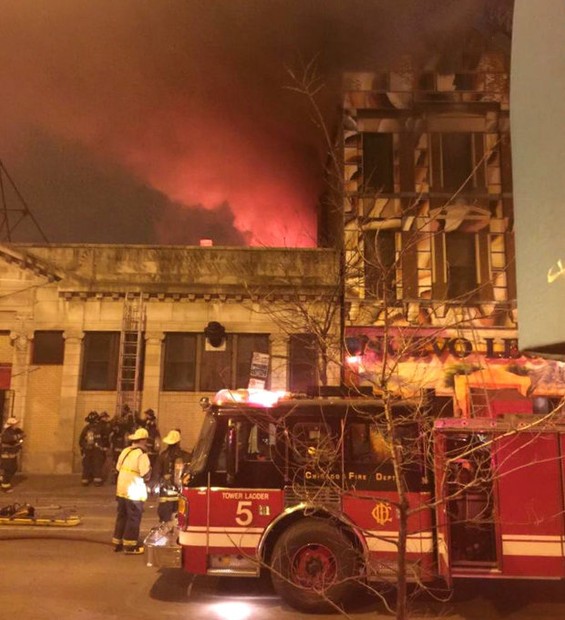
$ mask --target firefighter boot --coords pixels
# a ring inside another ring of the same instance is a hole
[[[141,543],[137,545],[133,546],[124,546],[123,551],[124,554],[129,555],[139,555],[144,553],[144,547]]]

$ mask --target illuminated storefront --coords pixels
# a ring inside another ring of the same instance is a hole
[[[402,328],[352,327],[346,330],[346,345],[349,350],[347,365],[350,381],[358,385],[370,385],[378,393],[383,387],[397,396],[410,397],[422,390],[433,390],[437,396],[453,397],[454,415],[477,415],[477,408],[486,409],[492,414],[500,413],[541,411],[559,401],[565,394],[565,367],[559,362],[521,355],[517,348],[517,341],[514,337],[486,332],[478,333],[471,330]]]

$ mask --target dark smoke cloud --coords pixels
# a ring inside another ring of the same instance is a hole
[[[0,80],[4,93],[0,101],[0,155],[51,241],[134,243],[196,243],[195,235],[211,236],[216,244],[314,246],[316,202],[321,189],[325,146],[320,132],[312,122],[307,102],[284,87],[290,83],[285,67],[316,58],[326,84],[320,102],[330,125],[336,124],[340,74],[344,69],[365,70],[405,53],[421,54],[444,41],[454,40],[496,0],[151,0],[48,0],[4,0],[0,17]]]
[[[233,210],[224,202],[212,211],[197,204],[187,205],[173,202],[160,192],[140,183],[124,170],[80,145],[64,140],[53,141],[42,132],[34,131],[27,137],[25,167],[9,173],[12,178],[27,175],[29,180],[25,188],[25,201],[29,204],[44,204],[49,206],[43,213],[42,229],[49,240],[56,239],[61,243],[74,243],[86,240],[91,243],[130,244],[156,244],[165,238],[169,244],[198,245],[201,238],[211,238],[219,245],[248,245],[250,238],[235,228]],[[41,241],[41,237],[30,221],[23,220],[15,229],[17,239],[24,238],[28,241]],[[19,198],[7,183],[4,189],[8,202],[14,204]],[[81,231],[81,239],[77,239],[77,231]]]

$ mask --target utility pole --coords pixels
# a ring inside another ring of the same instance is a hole
[[[11,243],[14,241],[13,234],[17,227],[24,222],[31,221],[44,242],[48,243],[48,239],[30,209],[1,159],[0,160],[0,242],[4,241]],[[9,192],[15,196],[14,201],[8,199]]]

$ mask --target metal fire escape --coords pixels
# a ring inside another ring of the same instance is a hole
[[[141,379],[143,348],[143,335],[145,328],[145,307],[142,293],[127,292],[124,299],[122,325],[119,353],[116,413],[122,412],[125,405],[135,412],[139,412],[141,405]]]

